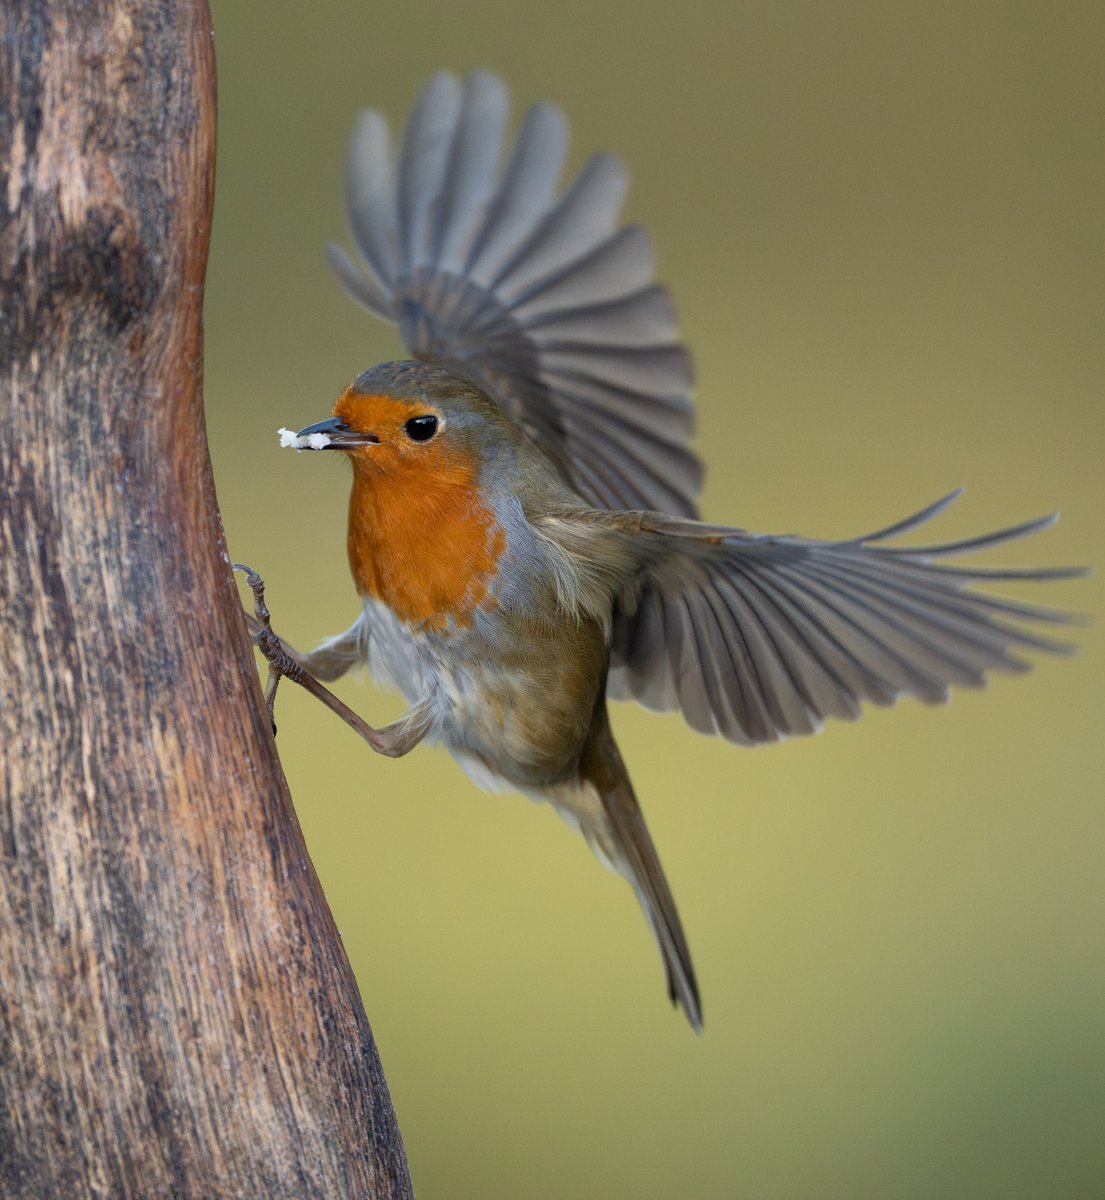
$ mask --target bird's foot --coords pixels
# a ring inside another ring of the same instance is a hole
[[[261,576],[252,568],[243,564],[234,563],[232,569],[243,572],[254,597],[254,614],[252,619],[247,615],[251,643],[259,649],[268,663],[268,678],[265,694],[266,704],[274,737],[277,731],[274,715],[275,696],[280,679],[287,676],[300,683],[305,672],[292,656],[271,627],[271,615],[265,600],[265,585]]]
[[[247,615],[251,643],[259,649],[267,661],[269,674],[265,698],[274,737],[277,731],[273,712],[276,691],[281,678],[287,677],[307,690],[361,735],[376,752],[391,757],[398,757],[410,751],[422,738],[429,729],[429,705],[417,705],[398,721],[379,730],[372,727],[305,669],[298,654],[281,640],[271,628],[270,612],[265,601],[265,583],[256,571],[246,565],[235,563],[233,569],[244,573],[254,596],[254,616]]]

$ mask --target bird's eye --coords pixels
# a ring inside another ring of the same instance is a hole
[[[439,422],[437,417],[433,415],[420,415],[409,419],[404,426],[404,431],[411,440],[418,442],[425,442],[432,438],[437,431]]]

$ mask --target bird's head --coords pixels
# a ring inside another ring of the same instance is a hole
[[[501,413],[496,404],[466,380],[440,368],[413,361],[385,363],[360,375],[337,399],[331,417],[298,431],[300,439],[323,434],[311,448],[341,451],[349,456],[357,473],[401,475],[410,480],[463,467],[477,475],[489,459],[498,457],[518,438],[512,423]]]
[[[440,368],[416,362],[394,362],[366,371],[339,395],[331,417],[301,431],[298,437],[315,441],[303,447],[342,451],[353,464],[354,484],[349,513],[348,548],[354,578],[361,593],[385,601],[401,619],[421,627],[454,620],[464,624],[487,598],[506,539],[498,509],[515,494],[519,478],[517,449],[525,440],[519,429],[473,384]]]

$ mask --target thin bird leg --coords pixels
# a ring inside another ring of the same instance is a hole
[[[265,627],[256,615],[246,612],[245,617],[252,641],[257,645],[257,638]],[[306,658],[288,642],[280,638],[281,645],[290,657],[306,669]],[[235,564],[236,568],[248,570],[239,564]]]
[[[399,720],[379,730],[371,726],[321,683],[307,672],[271,628],[269,611],[265,602],[265,585],[258,573],[248,566],[235,563],[232,568],[243,572],[254,595],[255,620],[249,620],[251,642],[259,649],[268,663],[269,677],[265,696],[274,735],[277,727],[273,718],[273,705],[279,680],[285,676],[301,686],[347,723],[378,753],[391,757],[399,757],[409,752],[425,735],[429,726],[429,706],[424,703],[415,706]]]
[[[341,677],[351,668],[363,660],[360,651],[360,623],[358,622],[337,637],[328,639],[309,653],[301,653],[285,639],[279,638],[286,653],[305,670],[317,679],[328,682]],[[260,634],[262,623],[253,614],[245,613],[246,621],[251,635]]]
[[[282,674],[274,669],[271,660],[268,665],[268,679],[265,694],[265,700],[274,736],[277,732],[274,714],[274,707],[277,688]]]

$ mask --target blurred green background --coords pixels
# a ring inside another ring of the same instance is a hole
[[[207,302],[207,407],[219,493],[231,552],[265,574],[278,628],[301,646],[348,626],[357,608],[344,557],[347,469],[339,461],[278,451],[274,429],[324,418],[338,390],[364,367],[400,354],[396,335],[354,307],[330,279],[321,244],[344,233],[338,175],[353,114],[371,105],[400,120],[432,70],[486,65],[508,80],[518,107],[548,96],[569,113],[576,166],[594,148],[617,149],[634,176],[627,216],[649,227],[699,369],[699,444],[709,462],[704,514],[761,531],[845,537],[899,517],[963,482],[970,490],[937,531],[954,537],[1062,508],[1060,527],[989,561],[1097,563],[1097,579],[1020,592],[1097,614],[1104,610],[1105,156],[1102,152],[1105,8],[1088,3],[624,3],[593,0],[375,4],[214,1],[221,95],[216,223]],[[340,722],[288,685],[279,700],[280,750],[309,844],[356,970],[393,1093],[421,1200],[565,1197],[819,1199],[1097,1198],[1105,1194],[1104,736],[1101,627],[1078,631],[1081,652],[932,711],[913,702],[784,746],[745,751],[692,734],[680,721],[618,706],[614,723],[688,927],[703,990],[707,1031],[699,1040],[667,1005],[657,953],[631,894],[552,813],[514,796],[481,795],[439,749],[394,762],[374,757]],[[371,720],[395,717],[402,704],[357,679],[339,690]]]

